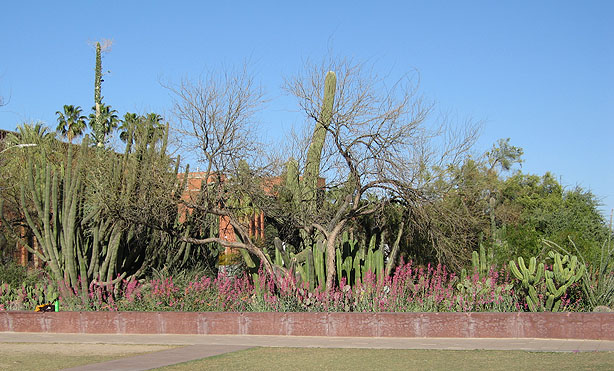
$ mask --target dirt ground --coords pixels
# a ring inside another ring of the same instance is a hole
[[[169,349],[174,346],[158,345],[110,344],[92,343],[0,343],[0,370],[41,371],[50,371],[79,366],[92,363],[96,363],[129,356]]]
[[[113,344],[88,344],[81,343],[77,344],[55,343],[0,343],[0,354],[13,353],[38,353],[64,355],[90,355],[109,356],[125,354],[144,353],[164,350],[174,348],[173,346],[159,345]]]

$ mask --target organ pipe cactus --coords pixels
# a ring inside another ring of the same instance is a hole
[[[169,244],[175,243],[176,239],[168,237],[145,223],[159,223],[165,228],[177,218],[180,187],[176,166],[174,174],[170,169],[174,162],[169,158],[161,159],[160,146],[165,147],[166,129],[150,137],[142,136],[134,144],[131,152],[120,155],[102,150],[93,151],[89,146],[88,136],[84,139],[79,154],[73,154],[74,145],[67,146],[67,156],[55,164],[45,156],[29,156],[26,165],[27,178],[21,185],[20,209],[38,244],[38,249],[27,246],[28,250],[46,263],[55,281],[63,283],[86,300],[88,287],[93,283],[115,282],[127,276],[138,276],[147,265],[151,266],[154,259],[171,254],[177,257],[176,250],[170,253]],[[103,177],[96,177],[99,166],[106,170]],[[86,166],[86,160],[98,166]],[[151,211],[151,214],[140,212],[143,210]]]
[[[479,251],[472,251],[472,272],[478,274],[480,278],[486,277],[489,273],[490,269],[494,263],[493,260],[493,253],[490,247],[487,252],[482,244],[480,244]],[[468,273],[467,273],[466,269],[462,269],[461,274],[462,278],[467,277]]]
[[[383,279],[385,273],[384,256],[381,248],[375,248],[376,242],[376,235],[371,238],[367,252],[365,254],[365,247],[361,248],[356,240],[350,239],[348,233],[344,231],[340,242],[336,248],[336,279],[340,282],[344,279],[347,284],[354,285],[363,282],[368,272],[374,273],[377,279]],[[295,271],[302,282],[307,282],[310,289],[325,286],[327,268],[325,256],[324,241],[319,241],[307,247],[298,254],[288,253],[287,249],[283,249],[281,240],[275,237],[274,244],[275,255],[271,261],[277,266],[291,272]],[[253,261],[249,267],[256,267]]]
[[[85,155],[88,150],[88,141],[87,136],[83,141],[81,152],[77,159],[73,159],[72,146],[68,147],[68,156],[63,166],[54,166],[48,162],[44,154],[40,162],[36,161],[31,157],[27,160],[27,182],[21,185],[21,208],[27,223],[37,240],[40,247],[40,251],[29,249],[47,263],[54,277],[58,282],[63,281],[70,287],[75,289],[80,288],[80,294],[86,298],[88,285],[86,263],[87,253],[84,242],[83,220],[89,220],[93,215],[93,211],[86,212],[83,206],[84,190],[82,171]]]

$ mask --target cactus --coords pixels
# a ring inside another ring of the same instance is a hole
[[[375,274],[377,279],[382,279],[385,274],[384,255],[381,248],[375,249],[376,235],[371,238],[368,251],[365,255],[364,249],[359,248],[357,241],[349,239],[348,233],[344,232],[335,251],[336,278],[340,283],[344,278],[347,284],[354,285],[361,282],[365,279],[366,273],[370,271]],[[309,288],[324,287],[326,283],[326,261],[323,241],[318,241],[297,254],[283,252],[280,239],[275,238],[275,257],[271,260],[275,265],[288,271],[295,270],[301,281],[309,283]]]
[[[324,89],[321,110],[316,122],[310,145],[307,152],[305,167],[302,179],[299,178],[298,165],[294,159],[289,159],[286,169],[285,186],[286,194],[291,196],[291,204],[300,216],[308,220],[310,216],[314,215],[318,206],[318,182],[320,175],[321,159],[326,137],[327,131],[333,117],[336,88],[336,73],[330,70],[326,75],[324,81]],[[330,259],[331,266],[328,270],[329,280],[334,281],[336,272],[336,278],[339,282],[345,274],[349,283],[351,279],[351,271],[356,269],[359,265],[355,258],[340,251],[334,251],[314,250],[322,243],[317,240],[322,236],[313,236],[306,233],[300,233],[305,247],[312,246],[314,269],[319,283],[323,283],[325,279],[322,275],[324,271],[324,259]],[[332,282],[328,283],[327,288],[332,287]],[[355,279],[361,276],[359,272]]]
[[[510,269],[514,277],[520,281],[525,294],[525,298],[530,311],[535,312],[539,309],[540,303],[536,288],[539,284],[542,278],[542,275],[544,271],[544,264],[540,263],[538,265],[535,257],[531,257],[529,261],[529,266],[527,267],[522,257],[517,257],[518,264],[517,266],[513,260],[509,262]]]
[[[371,273],[375,274],[378,279],[383,278],[384,268],[383,253],[381,248],[375,249],[377,236],[373,235],[370,240],[368,249],[365,257],[364,258],[364,266],[362,269],[362,279],[364,280],[366,277],[366,273],[370,271]]]
[[[326,136],[326,131],[332,119],[336,86],[336,75],[333,71],[329,71],[325,78],[324,95],[322,109],[315,126],[310,146],[307,153],[305,168],[305,172],[303,178],[303,199],[307,201],[308,209],[313,212],[317,206],[317,184],[319,177],[320,165],[322,152]]]
[[[149,138],[142,137],[134,143],[133,152],[122,156],[108,153],[104,150],[90,151],[88,137],[84,137],[79,154],[73,156],[74,146],[68,146],[66,157],[58,164],[52,164],[45,155],[38,157],[28,157],[26,167],[27,180],[21,185],[21,197],[20,208],[40,247],[39,251],[26,247],[48,265],[55,282],[63,281],[85,299],[90,282],[118,281],[118,275],[139,273],[146,264],[151,264],[155,253],[171,254],[165,248],[173,239],[151,228],[135,223],[128,223],[116,215],[117,209],[110,210],[108,199],[131,217],[131,207],[144,201],[164,210],[177,210],[178,197],[167,204],[157,204],[148,198],[151,190],[155,189],[162,179],[167,180],[169,185],[177,183],[179,177],[170,171],[171,160],[160,162],[159,145],[168,132],[161,132]],[[86,166],[86,160],[108,167],[104,177],[100,177],[97,181],[85,182],[86,176],[100,169]],[[155,173],[152,169],[164,169],[165,173]]]
[[[292,210],[300,211],[302,206],[301,207],[302,192],[299,180],[299,176],[298,163],[294,158],[290,158],[286,164],[285,188],[290,202],[290,206]]]
[[[94,91],[95,109],[94,125],[92,125],[94,140],[97,146],[103,146],[104,142],[104,138],[103,136],[101,111],[102,105],[101,87],[102,79],[101,53],[102,51],[100,42],[96,42],[96,47],[95,77],[95,87]]]
[[[313,244],[312,249],[313,256],[314,260],[314,266],[317,278],[318,285],[325,285],[326,274],[325,269],[325,247],[323,242],[319,241],[317,243]]]
[[[522,257],[518,257],[518,267],[514,261],[510,261],[510,269],[514,277],[518,279],[521,283],[529,309],[534,312],[541,310],[551,311],[555,312],[560,309],[561,299],[571,285],[581,279],[584,273],[585,269],[584,265],[578,264],[578,260],[576,256],[562,255],[551,250],[548,254],[549,258],[553,260],[552,270],[549,270],[542,262],[537,265],[535,257],[530,258],[529,267],[526,266]],[[544,301],[538,296],[538,290],[542,292],[545,287]]]
[[[472,263],[474,270],[478,272],[478,274],[482,277],[486,276],[489,272],[490,266],[492,259],[488,262],[484,246],[480,243],[479,250],[479,256],[477,251],[472,251]],[[489,258],[490,256],[493,254],[489,254]],[[491,249],[488,250],[491,252]]]
[[[570,286],[581,279],[585,271],[585,266],[578,263],[578,259],[576,256],[562,255],[558,252],[550,251],[548,255],[553,260],[552,271],[546,270],[545,273],[546,287],[548,291],[548,295],[545,308],[550,311],[558,311],[561,303],[561,298],[567,291]]]
[[[56,167],[51,165],[43,154],[41,162],[35,164],[33,159],[29,158],[27,164],[28,181],[21,186],[21,207],[29,227],[35,236],[41,248],[39,253],[28,247],[30,251],[37,254],[43,261],[47,262],[54,277],[58,282],[65,279],[68,285],[76,289],[80,287],[82,296],[87,297],[87,271],[84,266],[84,260],[85,252],[83,248],[84,231],[81,224],[81,220],[89,218],[82,205],[84,196],[84,187],[82,176],[82,169],[88,142],[87,137],[83,141],[81,154],[73,167],[72,146],[69,146],[67,159],[64,166]],[[25,195],[28,195],[34,207],[34,211],[32,215]]]
[[[480,244],[479,251],[473,251],[471,260],[472,264],[472,272],[478,274],[482,278],[486,277],[489,273],[490,269],[494,264],[494,261],[492,249],[489,247],[487,252],[483,245],[484,244]],[[467,277],[468,273],[466,269],[462,269],[461,273],[461,277]]]

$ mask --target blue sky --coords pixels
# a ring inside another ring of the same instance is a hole
[[[96,2],[88,0],[57,2],[41,1],[6,2],[0,15],[0,93],[10,103],[0,109],[0,128],[11,130],[20,123],[40,120],[55,128],[57,111],[65,104],[81,105],[86,111],[93,105],[94,51],[88,42],[105,38],[114,40],[113,50],[103,58],[103,69],[112,71],[104,78],[103,91],[104,101],[120,112],[169,112],[172,99],[158,81],[177,81],[183,77],[194,77],[214,67],[239,66],[248,59],[255,78],[264,86],[269,102],[260,114],[262,136],[281,141],[290,128],[303,122],[294,100],[284,95],[280,88],[284,77],[296,73],[306,59],[320,61],[328,52],[373,63],[381,72],[395,75],[418,70],[423,94],[437,102],[439,109],[485,122],[476,151],[485,152],[497,139],[511,137],[511,143],[525,150],[523,171],[533,173],[553,172],[567,188],[578,185],[591,190],[604,202],[604,215],[614,206],[614,1],[379,1],[278,2],[266,1],[114,1]]]

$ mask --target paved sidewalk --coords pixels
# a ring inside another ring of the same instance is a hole
[[[139,371],[162,367],[204,358],[225,353],[236,351],[249,348],[245,346],[229,345],[190,345],[177,348],[145,354],[123,358],[115,360],[81,366],[65,369],[62,371]]]
[[[600,340],[531,339],[519,338],[414,338],[358,337],[329,337],[295,336],[239,335],[200,335],[166,334],[162,335],[132,334],[69,334],[0,332],[0,342],[43,343],[81,343],[138,344],[193,345],[202,345],[211,346],[216,345],[254,347],[310,347],[333,348],[413,349],[476,350],[515,350],[538,351],[614,351],[614,341]]]
[[[562,352],[614,351],[614,341],[596,340],[528,339],[472,338],[407,338],[339,337],[279,336],[241,335],[146,335],[127,334],[123,335],[111,334],[66,334],[32,333],[0,332],[0,342],[41,343],[92,343],[115,344],[150,344],[185,345],[183,347],[101,363],[78,367],[70,370],[144,370],[197,359],[232,351],[254,347],[300,347],[345,348],[404,349],[485,350],[512,350]]]

